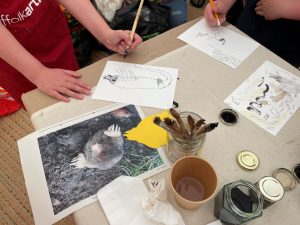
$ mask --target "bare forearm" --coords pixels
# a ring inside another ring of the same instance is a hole
[[[286,0],[283,7],[284,8],[283,17],[283,18],[287,19],[296,20],[300,20],[300,1],[298,0]]]
[[[89,0],[58,0],[76,19],[80,21],[80,23],[90,31],[98,40],[102,42],[105,37],[106,32],[110,31],[111,29],[110,28],[104,20],[95,9]]]
[[[0,23],[0,43],[6,43],[0,45],[0,57],[9,64],[21,73],[28,79],[33,82],[34,81],[38,71],[43,70],[41,69],[46,68],[34,57],[21,45],[7,29]]]

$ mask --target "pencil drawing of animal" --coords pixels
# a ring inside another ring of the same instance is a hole
[[[172,82],[172,75],[165,71],[159,69],[147,68],[141,67],[137,65],[132,65],[131,67],[123,68],[116,68],[114,74],[106,74],[103,78],[116,87],[124,89],[161,89],[169,87]]]
[[[113,124],[106,130],[101,130],[97,132],[89,139],[84,148],[83,152],[79,153],[77,157],[73,158],[70,164],[72,166],[79,169],[82,168],[97,168],[101,170],[106,170],[111,168],[118,163],[121,159],[123,155],[123,145],[124,141],[119,126]]]

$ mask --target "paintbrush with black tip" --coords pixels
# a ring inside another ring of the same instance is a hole
[[[132,43],[134,37],[134,33],[135,34],[138,23],[138,19],[139,20],[143,5],[144,1],[145,0],[140,0],[140,2],[136,16],[134,21],[130,35],[130,39]],[[130,48],[129,46],[126,46],[125,51],[123,58],[125,59],[127,57],[128,53],[128,52]]]
[[[205,133],[210,132],[215,129],[218,125],[217,121],[216,123],[213,123],[205,124],[196,132],[195,136],[199,136]]]
[[[198,120],[194,126],[192,131],[191,134],[193,136],[195,136],[197,132],[201,127],[201,126],[205,124],[205,119],[202,119]]]
[[[185,139],[189,139],[189,133],[185,126],[183,121],[181,117],[180,118],[180,114],[174,109],[172,108],[169,110],[172,116],[174,117],[178,124],[179,125],[182,136]]]
[[[170,127],[178,133],[182,132],[181,131],[181,130],[177,122],[176,121],[169,118],[164,118],[164,122]]]
[[[160,119],[162,118],[156,117],[155,117],[153,121],[155,124],[159,126],[165,130],[173,136],[175,137],[182,138],[180,132],[178,132],[170,126],[165,123],[165,122]]]
[[[191,135],[194,128],[195,124],[195,122],[194,118],[190,115],[189,114],[187,118],[190,129],[190,133]]]

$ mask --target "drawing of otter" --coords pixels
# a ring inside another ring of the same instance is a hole
[[[120,130],[120,126],[112,124],[107,130],[101,130],[95,133],[90,140],[89,139],[84,148],[83,153],[79,153],[77,157],[73,158],[70,165],[78,169],[83,168],[97,168],[101,170],[106,170],[111,168],[120,161],[123,155],[123,145],[124,141]]]

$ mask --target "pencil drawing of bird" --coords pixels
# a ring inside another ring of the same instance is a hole
[[[73,158],[70,165],[78,169],[83,168],[97,168],[101,170],[106,170],[111,168],[118,163],[121,159],[123,155],[123,145],[124,141],[119,126],[113,124],[106,130],[101,130],[97,132],[89,139],[84,148],[83,153],[79,153],[77,157]]]

